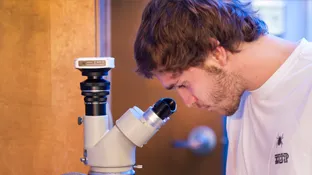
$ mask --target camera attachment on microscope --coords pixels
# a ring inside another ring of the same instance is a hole
[[[80,83],[81,95],[86,96],[84,97],[85,107],[85,115],[89,116],[93,116],[106,115],[106,107],[107,97],[110,93],[110,82],[103,77],[107,76],[109,71],[114,67],[114,62],[113,58],[105,57],[107,58],[80,58],[76,60],[76,68],[82,72],[82,75],[88,78]]]
[[[106,107],[107,97],[110,93],[110,83],[109,81],[104,79],[105,78],[102,77],[107,75],[108,70],[100,70],[89,69],[85,70],[82,70],[82,75],[89,77],[84,81],[80,83],[81,95],[85,96],[84,100],[85,104],[86,115],[90,116],[99,115],[106,115]]]

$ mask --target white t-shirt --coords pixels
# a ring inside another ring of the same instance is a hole
[[[250,92],[246,92],[243,96],[239,109],[234,115],[227,118],[227,132],[229,141],[226,174],[229,175],[312,175],[312,44],[303,38],[297,47],[294,51],[281,67],[257,90]]]

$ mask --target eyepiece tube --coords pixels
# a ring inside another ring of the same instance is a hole
[[[176,103],[173,99],[169,98],[163,98],[156,102],[152,109],[155,114],[160,118],[163,120],[164,120],[170,116],[176,111],[177,107]]]

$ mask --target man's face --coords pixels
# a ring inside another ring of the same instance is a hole
[[[242,82],[239,76],[232,73],[228,73],[223,70],[213,66],[210,66],[205,68],[201,68],[193,67],[185,71],[180,75],[173,77],[173,73],[160,73],[155,75],[165,88],[170,90],[172,89],[176,90],[183,100],[186,105],[206,109],[210,111],[216,112],[220,114],[229,116],[234,114],[237,110],[240,102],[240,98],[243,93],[244,89],[241,83]]]

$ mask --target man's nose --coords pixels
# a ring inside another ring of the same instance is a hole
[[[196,101],[196,99],[188,90],[184,89],[178,89],[178,91],[177,89],[178,93],[182,99],[185,104],[189,107],[192,107]]]

